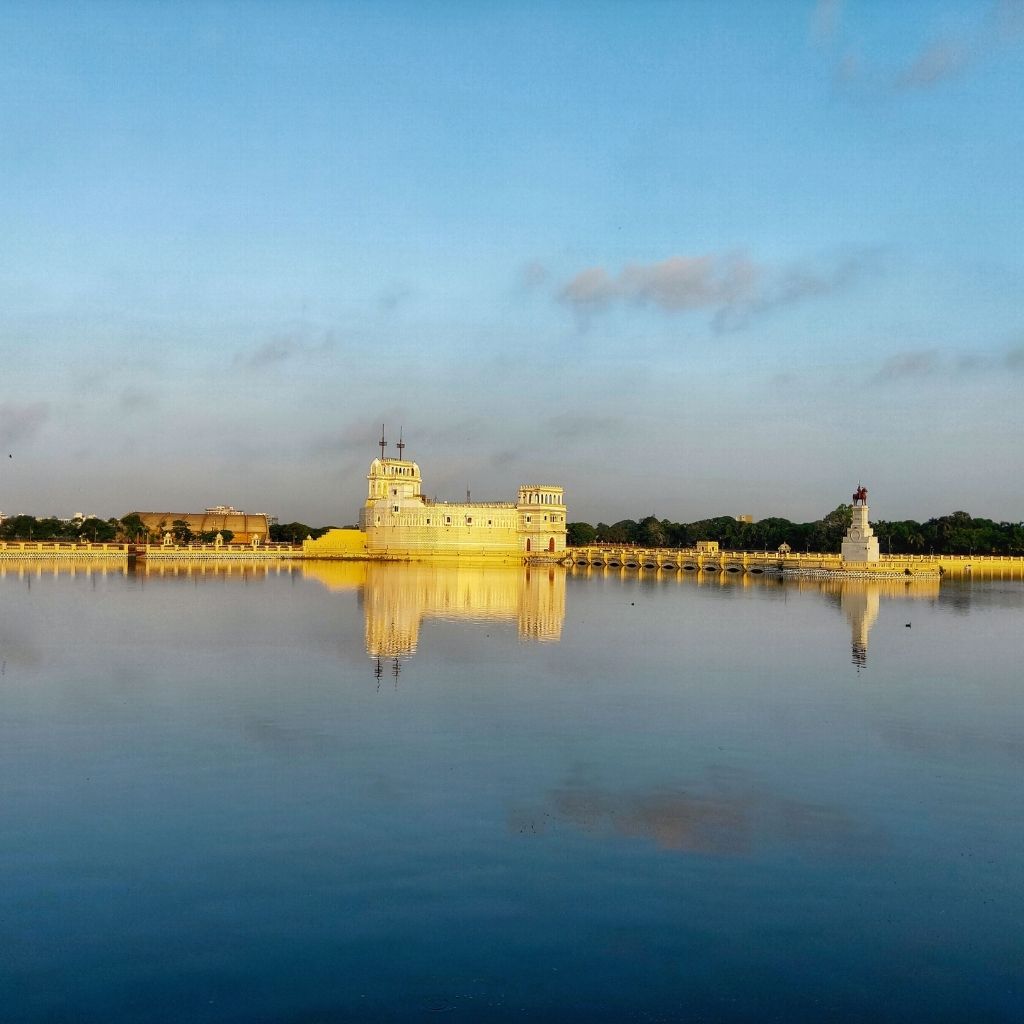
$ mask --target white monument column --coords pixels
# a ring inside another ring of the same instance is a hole
[[[841,549],[841,556],[844,562],[851,563],[879,562],[879,543],[869,523],[869,508],[866,503],[866,491],[865,489],[863,503],[855,502],[852,511],[853,515],[852,522],[842,542]]]

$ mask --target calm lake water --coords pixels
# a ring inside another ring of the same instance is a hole
[[[324,565],[248,574],[0,572],[0,1011],[4,1022],[265,1022],[269,1024],[432,1021],[1020,1021],[1024,1015],[1024,672],[1024,585],[1018,580],[888,586],[587,571]]]

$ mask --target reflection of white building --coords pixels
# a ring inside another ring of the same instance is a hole
[[[426,619],[451,620],[485,623],[515,621],[520,638],[538,641],[560,640],[565,611],[565,572],[561,567],[453,566],[423,564],[396,565],[371,562],[343,563],[303,561],[302,575],[314,577],[332,590],[358,590],[364,611],[366,650],[371,657],[390,658],[413,654],[418,647],[421,624]]]

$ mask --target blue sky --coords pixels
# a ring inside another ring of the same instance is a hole
[[[262,3],[4,4],[0,9],[0,442],[4,450],[0,506],[5,513],[121,515],[133,508],[196,509],[221,502],[316,524],[354,520],[382,420],[394,438],[401,424],[431,494],[507,500],[521,481],[564,483],[573,517],[596,521],[651,514],[683,521],[717,513],[816,519],[867,482],[875,516],[924,518],[958,509],[999,519],[1022,519],[1024,340],[1024,1],[883,4],[849,1],[762,3]]]

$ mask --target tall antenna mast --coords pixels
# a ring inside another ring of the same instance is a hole
[[[402,439],[404,427],[400,427],[400,439],[396,446],[398,450],[398,454],[399,460],[403,460],[403,450],[405,447],[404,441]]]
[[[381,459],[383,460],[385,456],[386,441],[385,439],[384,424],[382,424],[382,429],[381,438],[378,444],[381,449]]]

